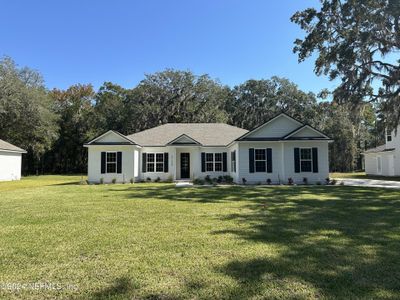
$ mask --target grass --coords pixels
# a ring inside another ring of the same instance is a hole
[[[72,299],[216,299],[344,299],[365,298],[400,299],[400,192],[386,189],[337,186],[281,187],[251,186],[177,188],[172,184],[76,185],[80,177],[47,176],[43,178],[29,178],[17,183],[0,183],[0,298],[13,299]],[[4,288],[5,283],[47,283],[47,288],[13,290]]]
[[[398,176],[382,176],[372,175],[368,175],[364,172],[353,172],[351,173],[332,173],[331,172],[330,177],[335,178],[347,178],[366,179],[370,179],[385,180],[396,181],[400,181],[400,177]]]

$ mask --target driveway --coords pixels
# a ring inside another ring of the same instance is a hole
[[[381,180],[365,179],[344,178],[337,178],[338,183],[344,182],[344,185],[353,186],[367,186],[371,187],[388,188],[400,189],[400,182],[398,181]]]

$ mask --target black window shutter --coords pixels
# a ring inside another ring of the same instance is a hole
[[[272,150],[271,148],[267,148],[266,150],[267,164],[267,173],[272,173]]]
[[[250,148],[249,151],[249,171],[250,173],[254,173],[254,148]]]
[[[117,172],[118,174],[122,173],[122,152],[117,152]]]
[[[295,173],[300,173],[300,152],[299,148],[294,148],[294,159]]]
[[[101,152],[101,174],[104,174],[106,171],[106,152]]]
[[[146,167],[147,157],[146,153],[142,153],[142,173],[145,173],[146,171]]]
[[[205,172],[205,154],[203,151],[201,154],[201,172]]]
[[[319,172],[318,169],[318,148],[312,148],[312,152],[313,168],[313,173],[317,173]]]
[[[223,172],[227,172],[227,152],[223,152]]]
[[[169,155],[168,157],[168,152],[165,152],[164,155],[164,172],[167,173],[168,171],[169,160],[168,159]]]

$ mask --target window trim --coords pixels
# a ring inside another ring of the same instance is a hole
[[[164,173],[164,162],[165,158],[164,156],[164,152],[146,152],[146,173]],[[154,155],[154,160],[153,162],[149,162],[148,156],[150,155],[148,154]],[[157,162],[157,154],[163,155],[162,156],[162,162]],[[162,164],[162,171],[157,171],[157,164]],[[150,165],[154,165],[154,167],[153,171],[149,171],[148,166]]]
[[[267,166],[267,152],[266,148],[254,148],[254,172],[257,173],[266,173],[268,169]],[[257,171],[256,162],[258,161],[264,161],[265,163],[265,171]],[[256,159],[256,151],[258,150],[262,150],[264,151],[264,155],[265,159],[264,160]]]
[[[300,148],[299,149],[299,155],[300,169],[300,173],[312,173],[313,171],[313,153],[312,147],[302,147]],[[302,166],[302,161],[310,161],[311,165],[310,171],[303,171]],[[302,159],[302,157],[301,153],[303,149],[307,149],[310,150],[310,159]]]
[[[105,174],[117,174],[117,162],[118,160],[117,155],[117,151],[106,151],[106,156],[105,165],[106,163],[105,170]],[[115,162],[108,162],[108,156],[109,152],[111,154],[115,154]],[[114,164],[115,166],[115,172],[108,172],[108,165]]]

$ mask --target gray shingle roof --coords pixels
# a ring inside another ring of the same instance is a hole
[[[19,152],[26,153],[26,151],[20,148],[5,141],[0,139],[0,151],[5,150],[3,151],[8,151]]]
[[[163,146],[175,139],[183,134],[185,134],[198,142],[204,146],[225,146],[244,134],[248,132],[247,130],[226,124],[220,123],[169,123],[153,128],[149,129],[133,134],[126,136],[141,146]]]
[[[364,153],[374,153],[383,152],[392,151],[396,149],[394,148],[386,148],[386,145],[382,145],[375,148],[372,148],[365,151]]]

